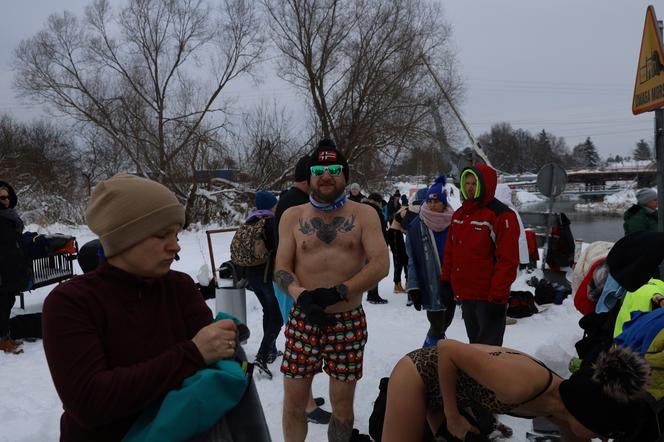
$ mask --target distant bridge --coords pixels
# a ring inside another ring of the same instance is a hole
[[[588,197],[603,196],[613,194],[626,189],[629,186],[619,186],[613,185],[609,186],[601,184],[602,185],[587,185],[584,183],[569,183],[565,188],[563,195]],[[510,182],[510,187],[514,189],[521,189],[537,195],[541,195],[536,183],[519,183],[513,186]]]
[[[563,194],[569,195],[592,196],[600,196],[612,194],[627,188],[627,186],[612,185],[607,186],[606,182],[627,181],[631,182],[636,181],[640,187],[652,186],[656,179],[656,171],[654,165],[644,168],[632,168],[601,170],[580,170],[567,172],[567,185]],[[537,176],[533,174],[527,174],[525,175],[508,175],[502,177],[503,182],[507,184],[512,188],[516,188],[526,190],[533,193],[538,193],[537,184]]]
[[[656,169],[654,167],[642,168],[623,169],[603,170],[591,170],[567,171],[568,183],[574,183],[602,184],[608,181],[629,181],[650,180],[654,181],[656,178]]]

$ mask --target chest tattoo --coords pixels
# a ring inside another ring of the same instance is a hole
[[[329,245],[336,237],[338,232],[341,233],[350,232],[355,226],[355,215],[352,215],[350,219],[342,217],[334,217],[328,224],[320,217],[313,217],[308,221],[299,220],[299,229],[302,234],[307,235],[315,234],[318,239]]]

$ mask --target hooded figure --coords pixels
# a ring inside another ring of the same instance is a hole
[[[0,180],[0,350],[10,353],[20,353],[17,343],[9,337],[9,320],[12,308],[17,294],[26,288],[29,278],[28,262],[25,258],[23,251],[20,246],[24,224],[15,209],[17,198],[15,191],[8,183]]]
[[[519,253],[518,242],[520,230],[515,212],[494,197],[497,183],[496,171],[483,163],[463,169],[460,181],[463,204],[453,215],[445,247],[441,273],[442,289],[461,301],[464,320],[470,342],[501,346],[505,327],[506,305],[512,283],[515,279],[519,262]]]

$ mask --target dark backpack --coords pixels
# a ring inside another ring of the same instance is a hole
[[[254,222],[244,224],[238,228],[231,242],[230,250],[231,252],[231,260],[234,264],[247,267],[258,266],[267,262],[270,254],[265,241],[265,235],[264,231],[267,218],[261,217]]]
[[[546,279],[542,279],[537,282],[535,289],[534,301],[539,305],[550,304],[554,302],[556,295],[556,291],[552,284]]]
[[[528,317],[539,312],[535,304],[535,299],[532,293],[527,291],[511,291],[508,300],[507,316],[514,318],[521,318]]]
[[[26,258],[30,260],[46,257],[50,255],[54,250],[46,236],[42,234],[38,234],[37,232],[24,232],[21,237],[21,247]]]
[[[42,338],[42,313],[33,313],[29,314],[17,315],[9,319],[10,335],[12,339],[27,339]]]

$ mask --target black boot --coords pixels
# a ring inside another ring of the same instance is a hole
[[[375,287],[368,291],[367,297],[367,301],[370,303],[375,304],[385,304],[389,301],[380,297],[378,293],[378,289],[379,288]]]
[[[264,375],[271,380],[273,377],[273,375],[271,371],[268,366],[268,363],[266,357],[261,355],[257,355],[255,360],[254,362],[254,366],[258,369],[260,373]]]

